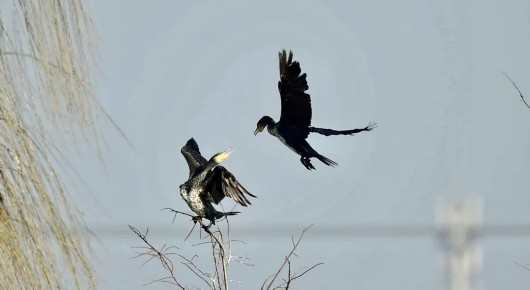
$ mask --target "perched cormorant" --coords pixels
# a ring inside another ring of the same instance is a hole
[[[204,218],[210,220],[210,224],[205,228],[207,229],[219,219],[225,216],[238,214],[240,212],[220,212],[215,209],[211,202],[217,204],[225,197],[230,197],[243,206],[251,205],[250,201],[246,198],[245,194],[255,197],[244,188],[228,170],[219,164],[226,160],[232,152],[231,149],[216,154],[208,161],[201,155],[198,145],[192,137],[182,148],[181,152],[185,158],[188,164],[190,173],[187,181],[180,185],[180,194],[192,211],[199,216],[193,220]]]
[[[271,117],[265,116],[260,119],[257,124],[257,128],[254,133],[256,135],[267,127],[268,132],[272,135],[276,137],[284,144],[296,153],[301,156],[300,161],[309,171],[316,168],[311,164],[310,158],[315,157],[328,166],[335,166],[339,164],[322,155],[315,151],[306,140],[310,132],[313,132],[327,136],[334,135],[352,135],[364,131],[371,131],[376,127],[376,123],[370,123],[365,128],[339,131],[330,129],[311,127],[312,110],[310,96],[306,92],[308,89],[306,78],[306,73],[301,74],[300,64],[296,61],[292,61],[293,55],[291,50],[287,56],[285,49],[279,55],[279,60],[280,80],[278,84],[281,100],[281,114],[279,122],[275,122]]]

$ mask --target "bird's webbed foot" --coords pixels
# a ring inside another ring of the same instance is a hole
[[[300,160],[302,164],[307,168],[305,169],[311,170],[315,170],[315,168],[312,164],[310,160],[310,158],[306,157],[301,157]]]
[[[193,216],[192,219],[192,221],[195,223],[193,224],[198,223],[200,224],[202,229],[209,234],[211,234],[210,227],[211,227],[213,223],[211,220],[210,223],[207,225],[206,225],[202,222],[202,218],[199,216]]]
[[[203,224],[201,224],[201,225],[205,232],[208,232],[206,233],[211,234],[210,228],[213,224],[214,223],[210,221],[210,222],[207,226]]]
[[[202,225],[202,218],[199,216],[194,216],[193,215],[192,220],[194,223],[194,224],[198,222]]]
[[[364,128],[362,129],[365,131],[371,131],[377,127],[377,123],[373,122],[371,122]]]

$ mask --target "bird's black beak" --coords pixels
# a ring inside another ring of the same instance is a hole
[[[257,128],[254,132],[255,137],[260,131],[259,128]]]

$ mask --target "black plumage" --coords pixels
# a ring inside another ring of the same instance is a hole
[[[181,151],[187,162],[190,171],[188,180],[184,183],[180,185],[180,194],[192,211],[196,213],[198,217],[210,220],[210,223],[207,228],[214,224],[216,219],[219,219],[225,216],[238,214],[240,212],[221,212],[216,210],[212,204],[217,204],[226,197],[230,197],[242,206],[246,206],[251,204],[246,195],[256,197],[245,189],[227,169],[219,164],[226,160],[232,151],[230,149],[216,154],[208,161],[201,155],[198,145],[192,137],[182,148]]]
[[[337,163],[315,151],[306,140],[309,134],[313,132],[327,136],[334,135],[352,135],[364,131],[371,131],[376,127],[376,123],[370,123],[365,128],[348,130],[336,130],[313,127],[311,125],[312,113],[310,96],[306,91],[308,90],[307,77],[306,73],[301,74],[300,63],[292,60],[293,55],[291,50],[288,56],[284,49],[279,55],[279,60],[280,80],[278,83],[281,101],[281,114],[280,119],[277,123],[270,116],[265,116],[260,119],[257,124],[257,128],[254,133],[255,135],[260,132],[266,127],[268,132],[279,139],[285,145],[296,153],[301,156],[300,161],[309,170],[316,168],[310,163],[310,158],[316,158],[328,166],[336,166]]]

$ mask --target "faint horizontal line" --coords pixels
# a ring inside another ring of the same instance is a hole
[[[307,239],[339,238],[429,238],[444,234],[448,229],[430,225],[351,225],[341,226],[315,225],[306,233]],[[283,226],[265,225],[247,226],[236,226],[231,226],[232,235],[236,235],[247,239],[258,238],[269,238],[297,236],[303,228],[291,225]],[[526,236],[530,237],[530,224],[514,225],[512,224],[498,225],[486,225],[473,228],[471,231],[474,235],[482,237],[503,237]],[[182,235],[186,236],[192,227],[191,222],[189,227],[177,225],[171,226],[141,226],[133,225],[143,233],[149,227],[149,236],[158,237],[173,237]],[[134,233],[126,226],[110,225],[93,225],[88,227],[97,237],[134,237]],[[193,230],[197,231],[198,227]]]

